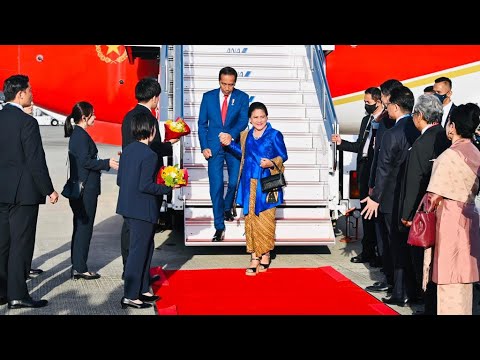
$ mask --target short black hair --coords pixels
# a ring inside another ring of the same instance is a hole
[[[149,114],[142,112],[144,113],[139,113],[134,116],[131,123],[131,131],[132,135],[135,140],[142,140],[146,139],[151,136],[155,128],[155,123],[156,119]]]
[[[157,80],[158,79],[148,77],[142,79],[136,84],[135,91],[135,96],[138,102],[147,102],[156,95],[158,97],[161,93],[161,87]]]
[[[434,83],[447,82],[451,90],[452,86],[452,82],[450,78],[446,77],[440,77],[436,79],[435,79]]]
[[[386,96],[390,95],[392,90],[403,85],[399,80],[395,79],[389,79],[382,83],[380,86],[381,93]]]
[[[28,88],[29,84],[29,77],[25,75],[18,74],[8,77],[4,82],[3,87],[4,97],[5,97],[4,101],[9,102],[14,100],[18,92],[24,91]]]
[[[413,109],[415,100],[412,91],[407,87],[402,85],[393,89],[390,94],[390,103],[396,104],[406,112],[411,113]]]
[[[430,92],[434,92],[433,87],[433,85],[432,85],[425,87],[423,91],[426,93]]]
[[[221,76],[224,75],[234,75],[234,80],[236,83],[237,79],[237,71],[233,68],[228,66],[223,68],[219,71],[219,81],[221,80]]]
[[[379,88],[375,87],[371,87],[365,90],[365,94],[370,94],[372,98],[374,101],[378,101],[381,100],[381,92]]]

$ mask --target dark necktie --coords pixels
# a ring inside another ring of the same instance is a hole
[[[364,136],[365,142],[368,138],[370,130],[371,132],[372,124],[374,117],[372,114],[369,119],[364,133]]]

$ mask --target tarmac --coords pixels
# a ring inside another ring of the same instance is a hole
[[[120,300],[123,295],[122,264],[120,249],[120,232],[123,221],[122,217],[115,213],[118,193],[116,182],[116,170],[102,173],[102,193],[99,198],[88,262],[89,270],[100,273],[102,278],[94,280],[70,280],[70,248],[72,229],[72,213],[67,200],[61,196],[57,204],[53,205],[49,203],[40,207],[34,256],[31,268],[42,268],[44,272],[28,281],[29,292],[34,299],[46,299],[50,302],[45,308],[9,310],[6,305],[0,307],[0,315],[156,315],[155,307],[147,309],[121,309]],[[331,266],[362,288],[382,280],[383,276],[379,268],[372,268],[367,264],[355,264],[350,262],[350,258],[361,252],[361,242],[357,241],[348,243],[339,241],[344,236],[338,236],[335,246],[280,246],[276,248],[272,257],[272,268],[320,267]],[[167,230],[156,234],[155,239],[156,249],[153,254],[152,267],[160,266],[167,270],[194,269],[236,268],[243,272],[249,263],[249,256],[243,247],[185,246],[182,231]],[[40,126],[49,171],[56,191],[60,193],[66,180],[67,172],[66,166],[68,139],[63,137],[63,126]],[[101,144],[97,144],[100,158],[116,157],[121,147]],[[422,304],[403,307],[391,306],[398,314],[409,315],[423,308]],[[480,314],[479,305],[480,291],[474,290],[474,314]],[[345,219],[340,218],[338,225],[345,232]],[[380,300],[387,293],[371,293]]]

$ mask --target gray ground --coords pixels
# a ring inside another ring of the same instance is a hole
[[[47,204],[41,206],[38,223],[33,268],[42,268],[45,272],[28,282],[31,295],[36,299],[45,298],[50,302],[46,308],[10,310],[5,306],[0,307],[0,314],[59,315],[155,315],[154,308],[143,310],[121,309],[120,302],[123,293],[122,266],[120,251],[120,232],[123,219],[115,213],[118,190],[116,183],[116,171],[110,171],[102,174],[102,194],[99,198],[99,202],[89,256],[89,270],[98,272],[103,276],[99,279],[88,281],[82,280],[74,281],[70,280],[70,239],[72,231],[72,214],[66,199],[62,197],[56,205]],[[179,232],[166,231],[155,235],[156,249],[153,256],[152,266],[162,266],[169,269],[237,268],[242,270],[249,264],[249,257],[243,247],[186,247],[183,243],[183,234]],[[358,242],[348,243],[337,241],[336,246],[310,247],[278,247],[271,267],[310,267],[331,266],[340,272],[362,288],[382,279],[382,273],[364,264],[354,264],[348,261],[360,251],[362,245]],[[41,131],[49,169],[56,190],[60,192],[66,179],[66,159],[68,139],[64,138],[62,127],[41,126]],[[119,147],[98,144],[100,158],[116,157]],[[407,316],[422,306],[400,308],[395,306],[394,310]],[[373,294],[380,299],[385,293]],[[478,303],[479,295],[475,293],[475,304]],[[475,306],[475,313],[479,313],[478,305]]]

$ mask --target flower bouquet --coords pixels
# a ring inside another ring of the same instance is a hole
[[[180,169],[178,164],[173,166],[163,166],[159,169],[156,180],[157,184],[163,184],[170,187],[174,187],[175,185],[186,186],[188,183],[188,173],[187,169]]]
[[[175,121],[169,120],[166,121],[164,125],[165,127],[165,141],[168,141],[172,139],[178,139],[182,136],[188,135],[191,131],[189,127],[181,117],[178,117]]]

